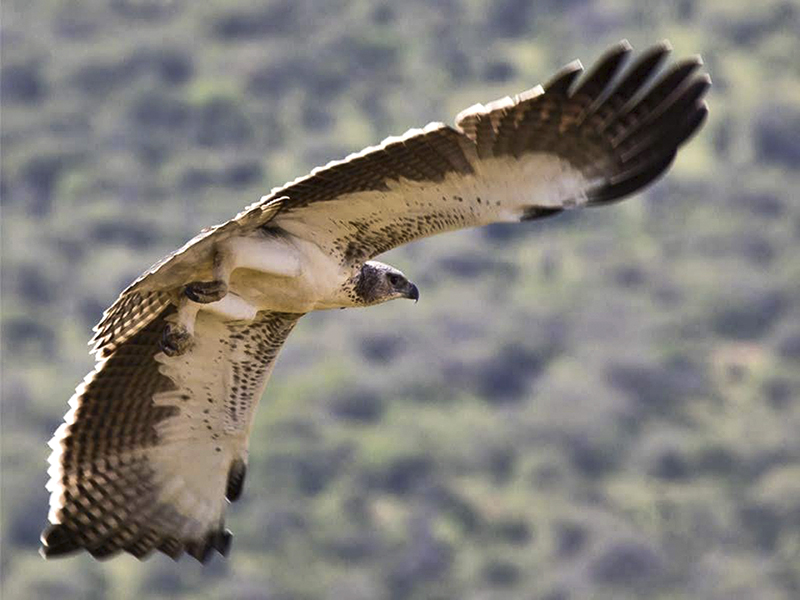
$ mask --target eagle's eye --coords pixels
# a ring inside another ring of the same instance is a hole
[[[396,286],[401,282],[401,278],[399,275],[395,274],[391,274],[387,277],[389,281],[392,286]]]

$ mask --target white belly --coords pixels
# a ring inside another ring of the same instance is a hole
[[[302,313],[341,306],[338,297],[341,286],[354,273],[342,270],[338,263],[325,254],[314,244],[294,238],[275,240],[260,240],[264,250],[259,257],[254,255],[257,249],[252,249],[249,256],[236,261],[240,266],[234,269],[231,275],[229,290],[261,310]],[[286,269],[285,265],[290,263],[299,265],[297,269]]]

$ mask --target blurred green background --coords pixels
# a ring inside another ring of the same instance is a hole
[[[800,4],[795,0],[676,0],[671,2],[518,0],[192,2],[185,0],[2,1],[2,523],[2,598],[365,599],[800,598],[800,66]],[[154,556],[142,564],[127,555],[101,564],[84,555],[46,563],[37,555],[38,535],[47,518],[46,443],[66,412],[69,395],[92,365],[86,346],[91,327],[128,281],[205,226],[226,220],[270,189],[333,159],[432,120],[450,121],[461,108],[533,87],[574,57],[589,65],[607,45],[626,36],[637,49],[669,37],[678,56],[701,52],[714,82],[707,127],[683,152],[669,176],[627,203],[516,226],[498,226],[421,241],[385,256],[421,286],[422,302],[308,316],[289,339],[256,419],[245,496],[230,509],[228,523],[235,535],[231,556],[206,565]]]

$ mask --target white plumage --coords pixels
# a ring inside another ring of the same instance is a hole
[[[281,346],[302,314],[315,310],[371,305],[397,298],[419,298],[419,291],[400,271],[370,260],[387,250],[420,238],[465,227],[543,218],[569,208],[613,202],[646,186],[669,167],[678,149],[701,125],[708,111],[702,99],[711,81],[697,73],[698,58],[680,62],[648,86],[670,47],[665,43],[650,48],[622,75],[617,74],[631,47],[624,41],[609,50],[591,72],[578,81],[580,63],[568,64],[547,85],[460,112],[454,128],[435,122],[329,164],[270,193],[226,223],[208,229],[151,268],[126,289],[104,315],[91,342],[99,362],[70,400],[70,409],[50,444],[50,526],[42,535],[44,556],[56,556],[83,548],[100,558],[125,550],[141,558],[158,549],[176,558],[184,552],[204,561],[213,550],[226,554],[232,537],[223,525],[226,508],[241,492],[254,413]]]

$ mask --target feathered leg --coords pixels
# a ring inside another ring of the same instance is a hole
[[[176,314],[170,318],[164,329],[161,342],[161,349],[169,356],[177,356],[183,354],[191,347],[197,313],[201,310],[207,311],[217,314],[227,321],[251,321],[257,316],[258,308],[234,293],[228,293],[220,300],[206,304],[197,303],[187,298],[182,298]]]
[[[214,280],[208,281],[197,281],[191,282],[185,286],[184,293],[191,301],[202,304],[206,304],[221,300],[228,292],[230,275],[234,265],[234,254],[229,248],[219,244],[214,253],[212,275]]]
[[[197,314],[203,305],[195,302],[186,297],[182,297],[178,306],[178,310],[173,316],[169,317],[163,331],[162,337],[160,343],[161,350],[169,356],[176,356],[184,354],[191,346],[194,332],[194,326]]]
[[[169,356],[182,355],[191,347],[195,320],[200,310],[214,312],[229,321],[252,320],[259,309],[229,290],[231,274],[237,267],[282,277],[293,277],[298,275],[300,270],[300,260],[293,246],[278,238],[258,235],[234,238],[217,245],[213,256],[212,281],[194,281],[184,286],[183,293],[179,301],[177,314],[171,318],[164,330],[160,348]]]

